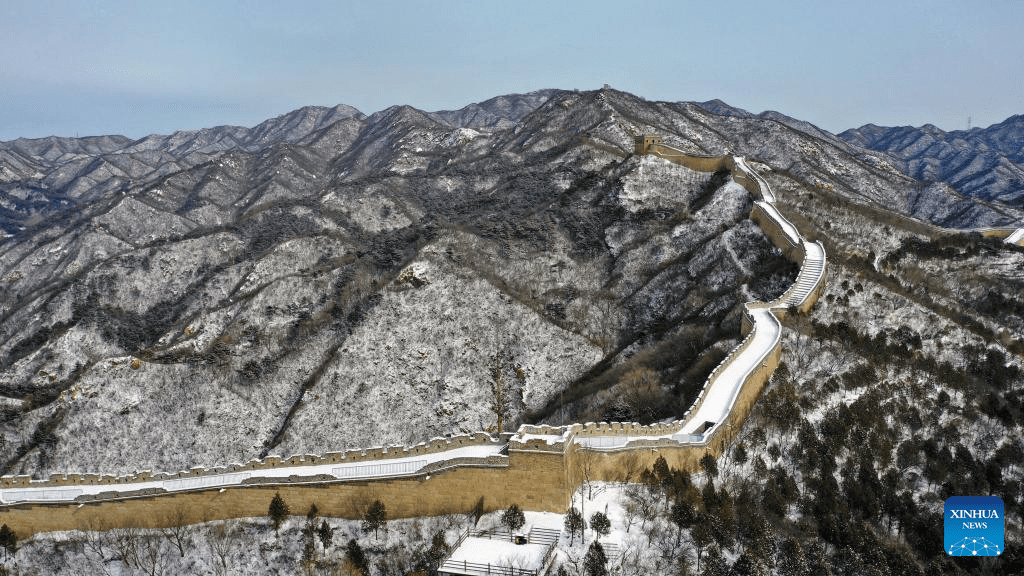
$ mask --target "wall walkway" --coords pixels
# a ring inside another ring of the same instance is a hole
[[[1024,228],[1019,228],[1009,235],[1005,240],[1005,242],[1015,244],[1020,246],[1024,246]]]

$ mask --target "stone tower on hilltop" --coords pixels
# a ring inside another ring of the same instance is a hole
[[[662,137],[654,134],[642,134],[644,135],[635,136],[635,153],[639,155],[643,155],[647,153],[651,146],[660,145],[663,143]]]

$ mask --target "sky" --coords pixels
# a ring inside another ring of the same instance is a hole
[[[829,1],[642,2],[579,1],[318,1],[208,0],[142,1],[1,0],[0,15],[0,138],[118,134],[134,137],[227,124],[249,126],[306,105],[350,104],[367,114],[402,103],[428,111],[454,109],[498,95],[550,88],[590,90],[607,84],[651,100],[704,101],[717,98],[748,111],[776,110],[837,133],[864,124],[919,126],[928,122],[946,130],[989,125],[1024,112],[1024,44],[1020,39],[1024,0]]]

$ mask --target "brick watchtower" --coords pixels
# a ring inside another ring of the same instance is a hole
[[[639,155],[643,155],[647,153],[652,145],[661,145],[663,142],[660,136],[652,134],[644,134],[635,137],[635,153]]]

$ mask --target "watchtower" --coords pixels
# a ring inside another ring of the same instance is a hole
[[[635,137],[635,153],[639,155],[643,155],[647,153],[651,146],[656,145],[660,145],[664,142],[660,136],[653,134],[644,134]]]

